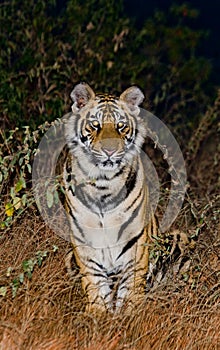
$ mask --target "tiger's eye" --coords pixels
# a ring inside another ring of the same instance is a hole
[[[97,127],[100,125],[98,121],[96,120],[95,120],[91,122],[92,126]]]
[[[124,127],[125,125],[125,123],[123,122],[118,122],[117,127],[120,128]]]

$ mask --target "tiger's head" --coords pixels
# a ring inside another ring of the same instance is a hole
[[[119,98],[109,95],[96,95],[89,85],[83,83],[76,85],[71,94],[73,102],[72,109],[72,113],[66,125],[66,135],[69,148],[73,154],[78,160],[87,162],[88,167],[91,165],[96,167],[100,170],[106,172],[118,169],[140,152],[146,133],[143,121],[139,116],[140,112],[139,106],[144,99],[144,95],[138,87],[133,86],[124,91]]]

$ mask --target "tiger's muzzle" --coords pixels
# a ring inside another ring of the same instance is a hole
[[[96,136],[94,140],[93,147],[90,148],[93,154],[98,161],[101,168],[105,167],[107,171],[108,166],[112,170],[113,167],[117,167],[120,163],[125,153],[125,144],[124,139],[120,133],[115,129],[114,123],[105,123],[100,131]]]

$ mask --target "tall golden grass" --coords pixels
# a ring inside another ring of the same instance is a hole
[[[204,230],[193,254],[194,264],[202,265],[202,270],[198,271],[196,286],[192,286],[191,280],[184,284],[174,280],[171,284],[164,284],[148,294],[145,301],[135,310],[128,315],[125,310],[118,314],[89,314],[84,311],[85,300],[79,283],[70,280],[65,268],[65,257],[70,248],[70,244],[57,236],[43,223],[41,218],[29,210],[11,229],[8,233],[1,238],[0,263],[0,285],[9,285],[15,276],[22,272],[22,261],[32,258],[34,253],[38,251],[48,251],[47,255],[41,266],[35,266],[31,279],[25,277],[14,298],[11,292],[0,298],[0,350],[63,350],[72,349],[95,350],[120,350],[124,349],[135,350],[161,349],[180,350],[184,349],[193,350],[210,350],[219,349],[220,339],[220,278],[219,254],[220,242],[218,234],[219,227],[214,226],[210,220],[211,227]],[[53,246],[57,246],[58,250],[54,253]],[[209,229],[213,230],[211,235]]]

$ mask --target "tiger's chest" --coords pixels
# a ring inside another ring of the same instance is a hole
[[[93,179],[85,178],[80,183],[77,178],[83,178],[83,173],[79,174],[79,167],[75,172],[78,176],[73,179],[71,183],[66,182],[66,197],[72,232],[74,232],[73,239],[76,243],[89,246],[96,249],[117,246],[120,251],[120,245],[130,239],[141,231],[145,225],[147,205],[147,191],[143,169],[137,162],[132,166],[117,172],[109,179],[102,176]],[[76,165],[73,161],[72,168],[76,168]]]
[[[109,271],[116,269],[122,269],[126,264],[126,255],[131,255],[129,248],[126,253],[122,255],[123,248],[133,241],[133,238],[140,235],[146,225],[146,209],[145,200],[146,200],[145,191],[143,191],[139,201],[137,200],[136,206],[133,207],[129,198],[110,210],[102,210],[102,212],[93,212],[76,197],[72,199],[74,204],[71,209],[70,218],[70,223],[72,231],[72,242],[75,248],[75,253],[85,262],[92,259],[103,266]]]

